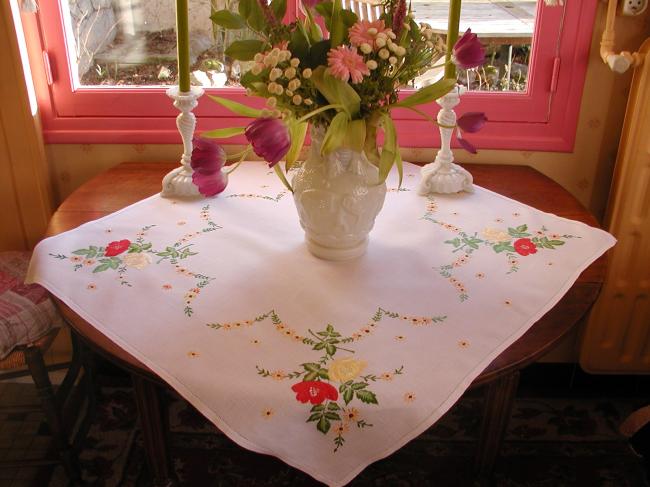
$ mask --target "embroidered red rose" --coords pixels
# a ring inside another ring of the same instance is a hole
[[[327,399],[336,401],[338,397],[338,392],[332,385],[319,381],[303,381],[292,386],[292,390],[296,393],[296,399],[303,403],[310,402],[313,404],[320,404]]]
[[[126,251],[129,247],[131,242],[126,239],[122,239],[124,240],[110,242],[107,246],[104,254],[106,257],[110,257],[118,255]]]
[[[514,242],[513,246],[514,246],[516,252],[523,256],[527,256],[527,255],[536,253],[537,251],[536,245],[528,238],[521,238]]]

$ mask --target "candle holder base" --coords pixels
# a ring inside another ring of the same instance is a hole
[[[437,119],[441,136],[441,147],[436,156],[435,161],[424,166],[421,170],[421,179],[417,194],[424,195],[432,193],[448,194],[462,191],[473,192],[473,179],[471,174],[460,166],[454,163],[454,157],[451,148],[451,139],[456,126],[456,115],[453,108],[460,103],[460,95],[464,92],[463,88],[458,86],[436,101],[442,107],[438,114]]]
[[[435,161],[426,165],[421,168],[421,181],[418,190],[418,194],[425,195],[432,193],[445,194],[456,193],[462,191],[473,192],[473,177],[469,172],[457,164],[449,162],[443,163],[439,161]]]
[[[180,162],[181,166],[171,171],[163,178],[161,196],[166,198],[177,197],[201,197],[197,187],[192,181],[192,175],[193,171],[191,167],[192,140],[196,123],[196,118],[192,111],[198,104],[198,98],[203,95],[204,91],[198,87],[191,87],[189,92],[180,92],[179,86],[173,86],[166,91],[167,95],[174,100],[174,106],[181,111],[176,120],[177,126],[182,138],[183,144],[183,152]]]

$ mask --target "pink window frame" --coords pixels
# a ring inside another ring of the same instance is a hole
[[[471,137],[473,143],[483,149],[508,149],[554,151],[572,151],[574,142],[596,8],[596,0],[571,0],[562,8],[550,8],[538,1],[537,20],[531,56],[531,76],[527,93],[500,93],[472,92],[465,94],[456,112],[485,111],[490,121],[485,129]],[[41,9],[36,18],[26,19],[32,63],[38,52],[46,53],[51,70],[34,70],[44,135],[46,143],[180,143],[180,137],[175,127],[176,110],[162,88],[88,88],[74,89],[71,74],[72,65],[68,61],[60,1],[40,2]],[[438,131],[429,123],[408,110],[395,110],[393,114],[402,147],[436,147],[439,143]],[[204,97],[195,111],[198,121],[197,131],[220,127],[245,125],[248,120],[233,116]],[[212,91],[252,105],[262,106],[262,100],[247,97],[241,88],[228,88]],[[438,107],[433,103],[424,107],[424,111],[434,117]],[[287,17],[295,15],[297,2],[289,2]],[[241,137],[229,139],[227,143],[240,144],[245,141]]]

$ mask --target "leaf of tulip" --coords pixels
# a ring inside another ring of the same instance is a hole
[[[298,21],[298,28],[291,33],[288,49],[294,56],[300,59],[302,64],[307,64],[309,59],[309,43],[308,36],[301,23]]]
[[[209,18],[216,24],[227,29],[241,29],[246,27],[246,20],[240,15],[229,10],[220,10],[213,13]]]
[[[332,120],[324,137],[321,149],[321,154],[327,154],[332,151],[341,147],[345,139],[348,125],[348,115],[344,112],[339,112]]]
[[[395,163],[397,168],[398,174],[398,189],[400,189],[402,185],[403,179],[403,160],[402,160],[399,146],[397,146],[395,155],[396,159]]]
[[[358,114],[360,110],[360,98],[357,92],[347,83],[337,79],[325,72],[325,67],[321,66],[314,70],[311,78],[318,91],[327,99],[330,104],[338,104],[343,105],[350,118],[352,118]]]
[[[232,42],[225,50],[225,54],[237,60],[244,61],[252,61],[255,54],[264,50],[264,42],[257,40],[250,39],[246,40],[240,40]]]
[[[247,117],[256,118],[261,117],[262,111],[234,101],[232,100],[213,95],[208,95],[212,100],[220,104],[234,113]]]
[[[249,26],[254,30],[260,32],[265,29],[266,25],[264,14],[259,4],[256,0],[240,0],[238,9],[241,16],[246,19]]]
[[[382,151],[379,164],[379,184],[385,182],[393,165],[399,156],[398,151],[396,130],[393,122],[389,115],[385,114],[381,117],[384,134],[384,143],[382,147]]]
[[[452,90],[456,85],[456,79],[444,78],[435,83],[419,90],[413,94],[390,106],[393,107],[409,107],[429,103],[443,96]]]
[[[273,168],[276,174],[287,189],[293,194],[293,190],[290,184],[281,168],[280,164],[274,164]]]
[[[304,144],[308,126],[308,122],[297,123],[294,121],[288,124],[291,140],[291,145],[287,153],[286,158],[285,170],[288,171],[293,165],[297,159]]]
[[[363,150],[366,136],[366,124],[364,119],[360,119],[349,122],[345,136],[345,139],[343,145],[359,152]]]
[[[322,31],[319,25],[315,21],[311,9],[307,8],[306,10],[305,25],[307,29],[308,37],[311,44],[319,42],[323,39]]]
[[[334,0],[333,4],[331,20],[330,40],[332,48],[336,47],[343,43],[346,35],[347,29],[342,20],[341,15],[342,8],[342,4],[341,0]]]
[[[242,134],[245,130],[245,127],[230,127],[226,128],[217,129],[205,132],[202,132],[201,136],[208,138],[227,138]]]
[[[333,6],[333,2],[329,1],[318,3],[315,8],[318,13],[322,16],[325,22],[325,25],[328,30],[331,30],[331,21]],[[347,30],[359,20],[357,15],[350,10],[342,9],[340,13],[340,17],[344,24]]]
[[[270,6],[271,9],[276,19],[280,21],[284,18],[286,12],[287,2],[286,0],[272,0]]]

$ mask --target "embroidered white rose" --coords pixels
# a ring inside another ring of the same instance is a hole
[[[144,268],[151,263],[151,258],[148,254],[140,253],[136,253],[128,254],[128,253],[122,256],[122,263],[128,267],[132,267],[140,270]]]
[[[492,228],[485,228],[482,233],[482,235],[487,241],[495,243],[510,241],[512,237],[507,233],[501,230],[496,229]]]
[[[353,379],[360,375],[367,365],[366,361],[362,361],[350,357],[346,358],[337,359],[331,362],[328,369],[328,375],[331,380],[343,383]]]

